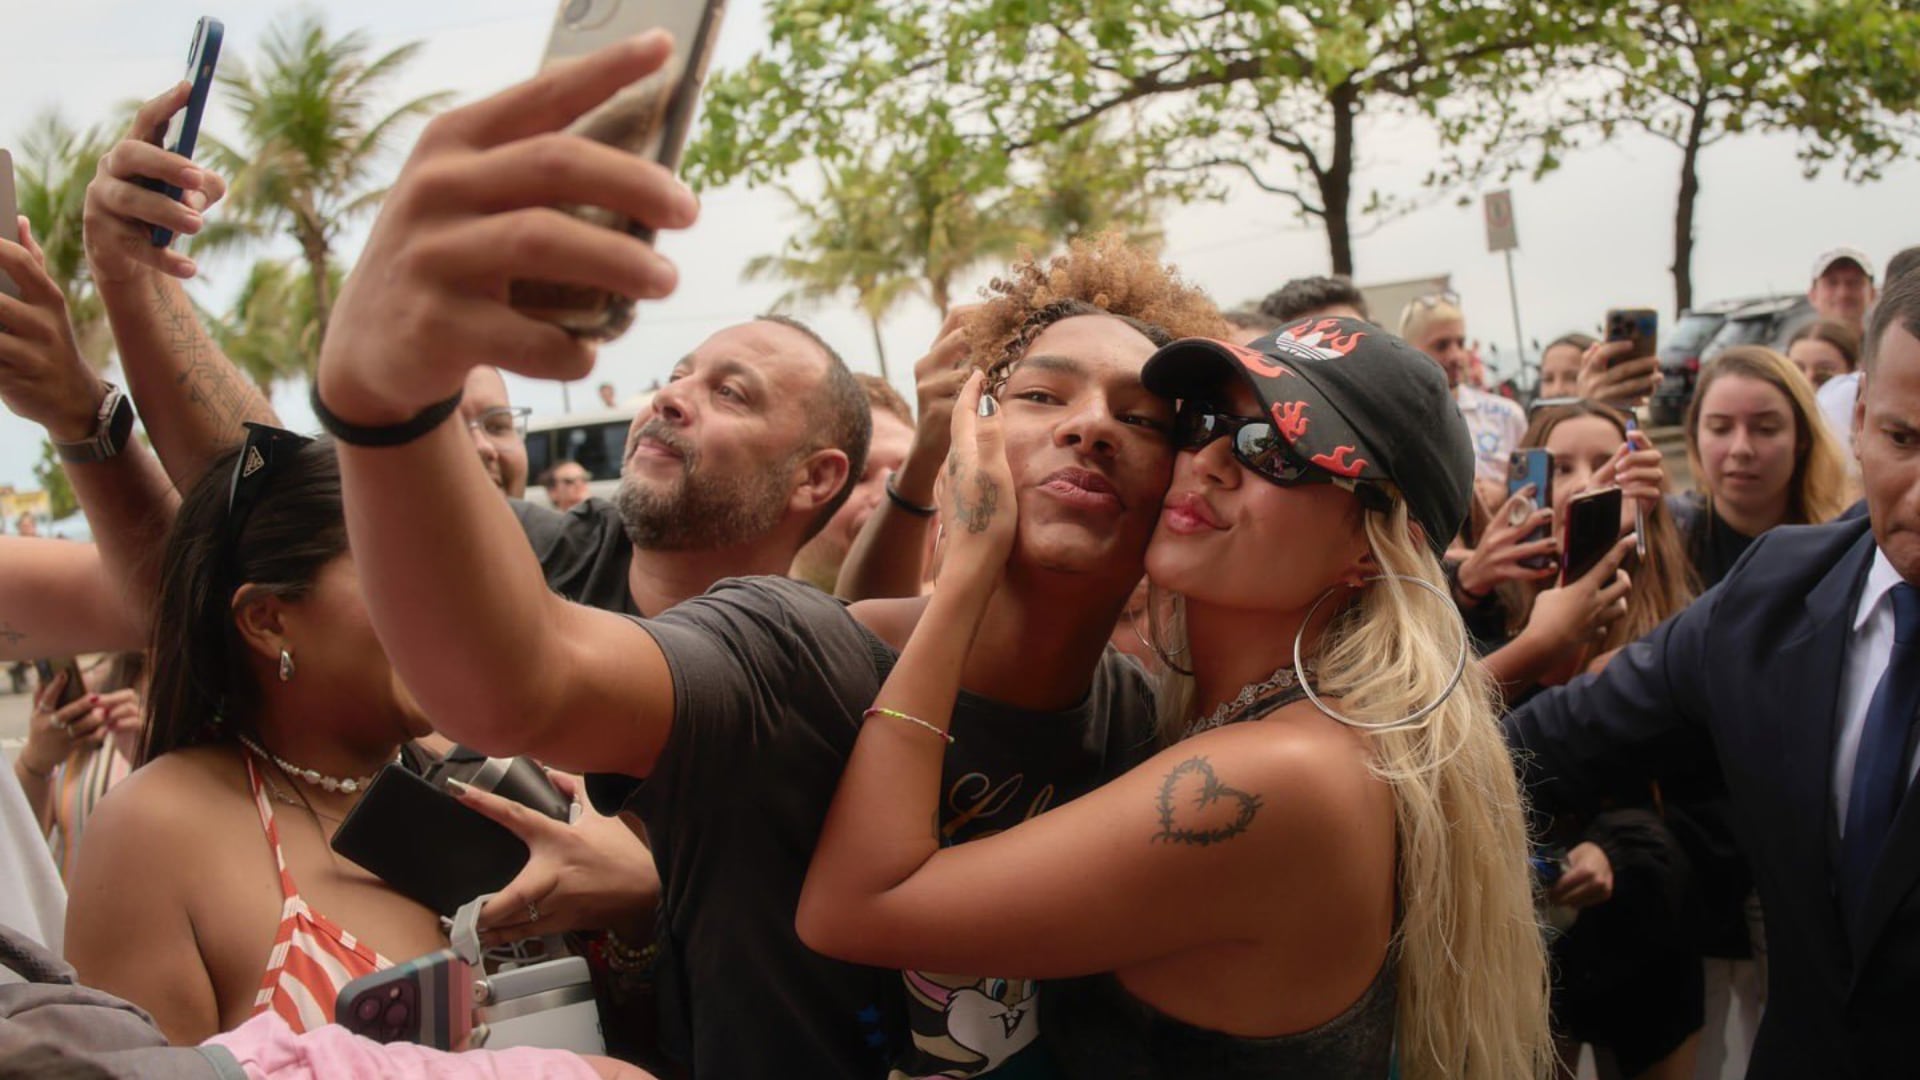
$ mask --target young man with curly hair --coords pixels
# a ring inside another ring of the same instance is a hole
[[[798,897],[815,841],[865,713],[925,607],[923,597],[872,600],[849,606],[787,577],[732,579],[651,619],[622,618],[553,596],[509,517],[463,476],[448,428],[397,447],[340,446],[350,527],[370,611],[408,688],[433,709],[444,735],[497,754],[529,754],[557,767],[591,773],[588,786],[602,809],[634,812],[646,825],[663,887],[656,983],[664,1003],[663,1044],[679,1046],[696,1076],[976,1076],[1035,1067],[1039,1021],[1031,980],[876,970],[830,960],[806,950],[793,930]],[[1152,699],[1141,669],[1107,649],[1109,634],[1138,579],[1171,473],[1173,405],[1141,384],[1144,361],[1172,338],[1224,332],[1212,303],[1151,257],[1105,238],[1043,263],[1027,261],[993,284],[969,331],[972,358],[994,375],[1020,520],[1016,551],[968,658],[935,830],[955,842],[1006,829],[1121,774],[1151,749]],[[319,389],[327,408],[346,419],[430,405],[414,387],[438,385],[465,354],[402,342],[377,304],[347,289],[340,324],[366,327],[361,346],[330,351]],[[413,234],[388,214],[369,243],[365,273],[423,277],[402,287],[479,306],[497,302],[427,278],[431,261],[407,257]],[[580,902],[584,882],[566,879],[538,907]],[[468,540],[455,548],[426,539],[451,524]],[[407,172],[391,205],[407,206]]]

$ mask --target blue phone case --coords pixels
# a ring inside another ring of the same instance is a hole
[[[1535,506],[1550,506],[1552,502],[1552,459],[1550,453],[1542,449],[1511,451],[1507,491],[1509,498],[1531,483],[1535,489],[1534,496]],[[1530,569],[1543,570],[1553,566],[1553,556],[1532,556],[1521,563]],[[1550,526],[1541,526],[1524,539],[1524,543],[1544,539],[1551,535]]]
[[[202,17],[197,24],[190,53],[186,77],[193,83],[189,99],[184,108],[179,135],[174,144],[166,149],[189,159],[193,157],[200,125],[211,93],[224,33],[223,23],[216,18]],[[167,248],[175,235],[171,230],[154,225],[151,235],[152,246]],[[182,198],[183,192],[178,186],[151,182],[149,186],[177,201]]]

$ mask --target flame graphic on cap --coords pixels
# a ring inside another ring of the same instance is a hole
[[[1289,328],[1283,332],[1292,339],[1321,353],[1328,359],[1349,355],[1367,335],[1365,331],[1357,330],[1341,333],[1342,320],[1331,317]]]
[[[1309,420],[1304,414],[1310,403],[1303,401],[1294,401],[1283,404],[1275,403],[1270,410],[1278,432],[1291,444],[1296,443],[1306,434]]]
[[[1250,372],[1270,378],[1276,378],[1295,375],[1292,371],[1258,351],[1233,343],[1221,341],[1217,343],[1228,349]]]
[[[1349,462],[1344,459],[1355,451],[1355,447],[1348,445],[1336,446],[1333,452],[1313,455],[1310,462],[1328,471],[1347,478],[1358,477],[1367,464],[1365,459],[1356,458]]]

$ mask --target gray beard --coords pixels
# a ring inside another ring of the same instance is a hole
[[[631,476],[623,476],[613,500],[627,536],[638,550],[677,552],[722,550],[756,540],[773,530],[785,516],[791,460],[774,463],[765,468],[737,476],[710,476],[700,472],[698,456],[688,448],[680,481],[667,493],[648,489]]]

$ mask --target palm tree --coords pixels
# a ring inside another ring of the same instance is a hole
[[[865,157],[857,162],[825,169],[823,193],[811,199],[782,184],[777,188],[800,216],[800,224],[779,253],[757,256],[748,263],[742,275],[748,281],[780,280],[793,286],[775,301],[775,309],[828,302],[848,290],[854,294],[857,306],[869,320],[881,376],[887,377],[886,357],[880,329],[883,319],[913,290],[916,283],[885,188],[892,180],[870,167]]]
[[[441,92],[416,98],[382,114],[378,108],[381,92],[417,54],[422,43],[408,43],[371,59],[371,41],[363,31],[330,38],[320,14],[304,11],[277,22],[268,32],[257,70],[229,58],[220,79],[241,122],[241,142],[231,144],[209,139],[212,161],[231,178],[230,195],[233,212],[228,221],[210,226],[195,242],[196,249],[219,250],[283,232],[297,242],[311,296],[312,338],[314,353],[323,337],[335,294],[334,244],[343,229],[378,206],[388,189],[374,184],[374,171],[404,125],[439,110],[450,96]]]
[[[1132,144],[1108,139],[1100,125],[1088,124],[1072,130],[1035,151],[1036,182],[1025,194],[1030,222],[1041,234],[1062,243],[1078,236],[1092,236],[1113,229],[1120,229],[1131,244],[1156,250],[1165,236],[1158,217],[1167,196],[1153,176],[1148,155]]]
[[[46,255],[48,274],[64,294],[82,356],[96,368],[104,367],[113,353],[114,345],[103,307],[90,279],[83,246],[82,221],[86,189],[93,177],[100,157],[111,147],[114,137],[98,126],[84,131],[74,128],[59,111],[50,109],[35,118],[20,142],[21,153],[16,163],[16,198],[20,212],[32,222],[34,235]]]
[[[322,323],[316,319],[313,306],[317,295],[336,295],[345,271],[335,264],[328,268],[333,279],[325,291],[313,289],[306,276],[309,272],[299,260],[262,260],[254,263],[227,316],[205,319],[222,351],[265,392],[270,392],[274,382],[310,371],[317,360]]]

